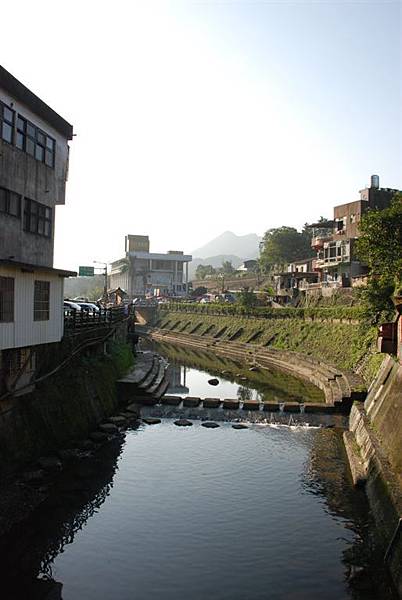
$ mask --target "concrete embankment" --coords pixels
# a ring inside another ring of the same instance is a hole
[[[348,412],[353,400],[365,398],[365,385],[361,378],[352,373],[347,373],[322,361],[317,360],[310,356],[304,356],[298,353],[294,352],[264,347],[249,343],[242,343],[234,340],[229,341],[207,338],[194,333],[174,332],[155,328],[148,331],[148,335],[158,341],[162,341],[185,345],[233,358],[262,369],[273,367],[311,382],[324,392],[326,404],[334,406],[340,412]]]
[[[362,483],[365,479],[367,495],[380,531],[383,535],[384,559],[388,566],[400,596],[402,597],[402,395],[402,366],[392,356],[387,356],[384,361],[364,403],[355,403],[350,414],[350,430],[347,434],[347,449],[355,484]]]

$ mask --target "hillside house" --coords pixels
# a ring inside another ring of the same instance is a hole
[[[315,268],[319,275],[319,279],[322,285],[337,287],[352,287],[354,280],[359,281],[367,275],[367,267],[356,257],[355,244],[356,240],[359,236],[359,224],[364,213],[370,209],[383,209],[389,205],[393,197],[399,190],[379,187],[379,179],[378,175],[372,175],[370,186],[360,191],[360,200],[340,205],[334,207],[334,215],[333,220],[320,222],[310,225],[313,234],[312,241],[312,246],[317,252]]]

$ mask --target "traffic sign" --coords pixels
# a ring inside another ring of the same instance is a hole
[[[92,266],[79,266],[79,276],[94,276],[94,267]]]

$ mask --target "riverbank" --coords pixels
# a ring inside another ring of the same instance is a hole
[[[215,341],[240,342],[254,346],[294,352],[326,363],[343,370],[358,370],[368,385],[373,379],[383,358],[376,352],[375,345],[377,334],[376,327],[365,325],[359,307],[343,307],[300,309],[255,309],[248,314],[227,314],[231,307],[208,307],[204,309],[191,305],[185,307],[172,305],[167,308],[160,308],[152,326],[174,333],[184,333]]]

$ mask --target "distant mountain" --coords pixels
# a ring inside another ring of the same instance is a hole
[[[261,240],[255,233],[239,236],[230,231],[226,231],[203,246],[192,251],[192,256],[196,259],[200,258],[205,260],[209,257],[219,257],[223,255],[230,255],[240,258],[240,262],[244,260],[258,257],[259,253],[259,243]],[[213,264],[211,263],[203,263],[206,264]]]
[[[198,265],[210,265],[216,268],[221,268],[223,261],[230,261],[235,269],[243,263],[243,259],[237,256],[229,254],[220,254],[222,255],[211,256],[204,259],[200,258],[194,258],[190,264],[189,262],[189,280],[193,279]]]

